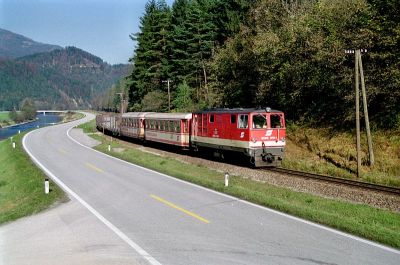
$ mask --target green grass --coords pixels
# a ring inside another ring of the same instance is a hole
[[[16,143],[16,149],[13,149],[9,138],[0,142],[0,224],[12,221],[22,217],[37,213],[49,207],[57,201],[66,198],[62,190],[50,181],[50,186],[51,192],[47,196],[44,192],[44,179],[47,177],[33,163],[23,149],[21,141],[24,134],[13,136],[13,138]]]
[[[73,111],[69,111],[65,113],[63,113],[60,115],[62,118],[62,119],[60,123],[64,123],[80,119],[86,116],[82,113]]]
[[[318,223],[332,227],[358,236],[382,243],[400,249],[400,213],[342,201],[324,198],[309,194],[294,191],[235,176],[231,177],[229,188],[224,186],[222,173],[204,167],[183,163],[172,158],[153,155],[128,146],[118,141],[111,141],[112,148],[123,148],[116,151],[108,152],[109,138],[101,135],[92,135],[93,138],[102,142],[96,149],[122,159],[166,174],[184,180],[252,202]],[[87,132],[95,132],[94,121],[80,126]]]
[[[82,128],[85,133],[93,133],[97,132],[96,125],[96,124],[95,120],[92,120],[88,122],[80,125],[79,124],[78,128]]]
[[[8,126],[14,124],[15,122],[11,120],[9,116],[9,112],[7,111],[0,111],[0,127]]]

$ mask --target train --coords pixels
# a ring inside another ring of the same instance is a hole
[[[215,155],[222,157],[227,153],[245,156],[253,167],[276,167],[280,165],[284,156],[286,135],[286,129],[284,112],[268,108],[248,108],[224,109],[213,109],[189,113],[130,112],[121,114],[109,113],[104,113],[96,115],[96,125],[97,129],[106,133],[153,143],[174,146],[196,152],[204,152],[211,151]]]

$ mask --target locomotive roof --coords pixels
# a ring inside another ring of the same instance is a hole
[[[122,114],[122,117],[133,118],[142,118],[147,114],[154,113],[152,112],[129,112]]]
[[[218,108],[214,109],[210,109],[202,111],[194,112],[197,113],[263,113],[267,112],[272,113],[281,113],[282,111],[270,109],[264,108],[263,109],[259,108],[258,109],[254,108]]]
[[[150,113],[145,115],[145,118],[160,119],[191,119],[192,117],[192,113]]]

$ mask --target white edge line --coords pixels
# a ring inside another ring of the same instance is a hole
[[[81,198],[73,191],[52,173],[42,164],[38,160],[28,149],[25,142],[28,135],[35,131],[31,131],[23,137],[23,147],[28,154],[35,163],[53,180],[65,191],[71,195],[85,207],[102,222],[117,235],[130,246],[142,257],[147,260],[150,264],[155,265],[161,265],[161,263],[159,262],[133,241],[126,235],[109,221],[98,212],[85,201]]]
[[[263,210],[271,212],[288,218],[294,220],[328,231],[354,240],[388,251],[396,254],[400,254],[400,251],[396,249],[365,239],[331,228],[306,220],[284,213],[247,201],[213,190],[193,183],[170,176],[147,168],[140,166],[107,154],[94,149],[83,144],[72,138],[68,132],[76,126],[74,126],[67,130],[67,136],[73,141],[79,145],[83,147],[108,157],[132,166],[155,173],[175,181],[187,184],[188,185],[217,194],[224,197],[236,200],[243,203],[259,208]]]

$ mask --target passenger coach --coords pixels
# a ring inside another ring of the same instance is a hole
[[[115,135],[120,135],[120,126],[121,118],[118,114],[114,114],[104,113],[105,114],[100,114],[96,116],[96,127],[100,130],[108,132]]]
[[[192,113],[151,113],[145,115],[145,140],[183,147],[184,148],[189,148],[190,144],[190,125],[192,117]]]
[[[146,115],[152,113],[150,112],[128,112],[130,113],[126,113],[122,114],[121,129],[121,135],[127,137],[135,138],[143,140],[145,137],[145,117]]]
[[[250,162],[257,167],[262,166],[279,166],[284,154],[285,139],[286,133],[284,116],[283,112],[267,109],[220,109],[198,112],[193,114],[191,143],[193,148],[205,147],[221,151],[225,150],[243,153],[250,158]]]

